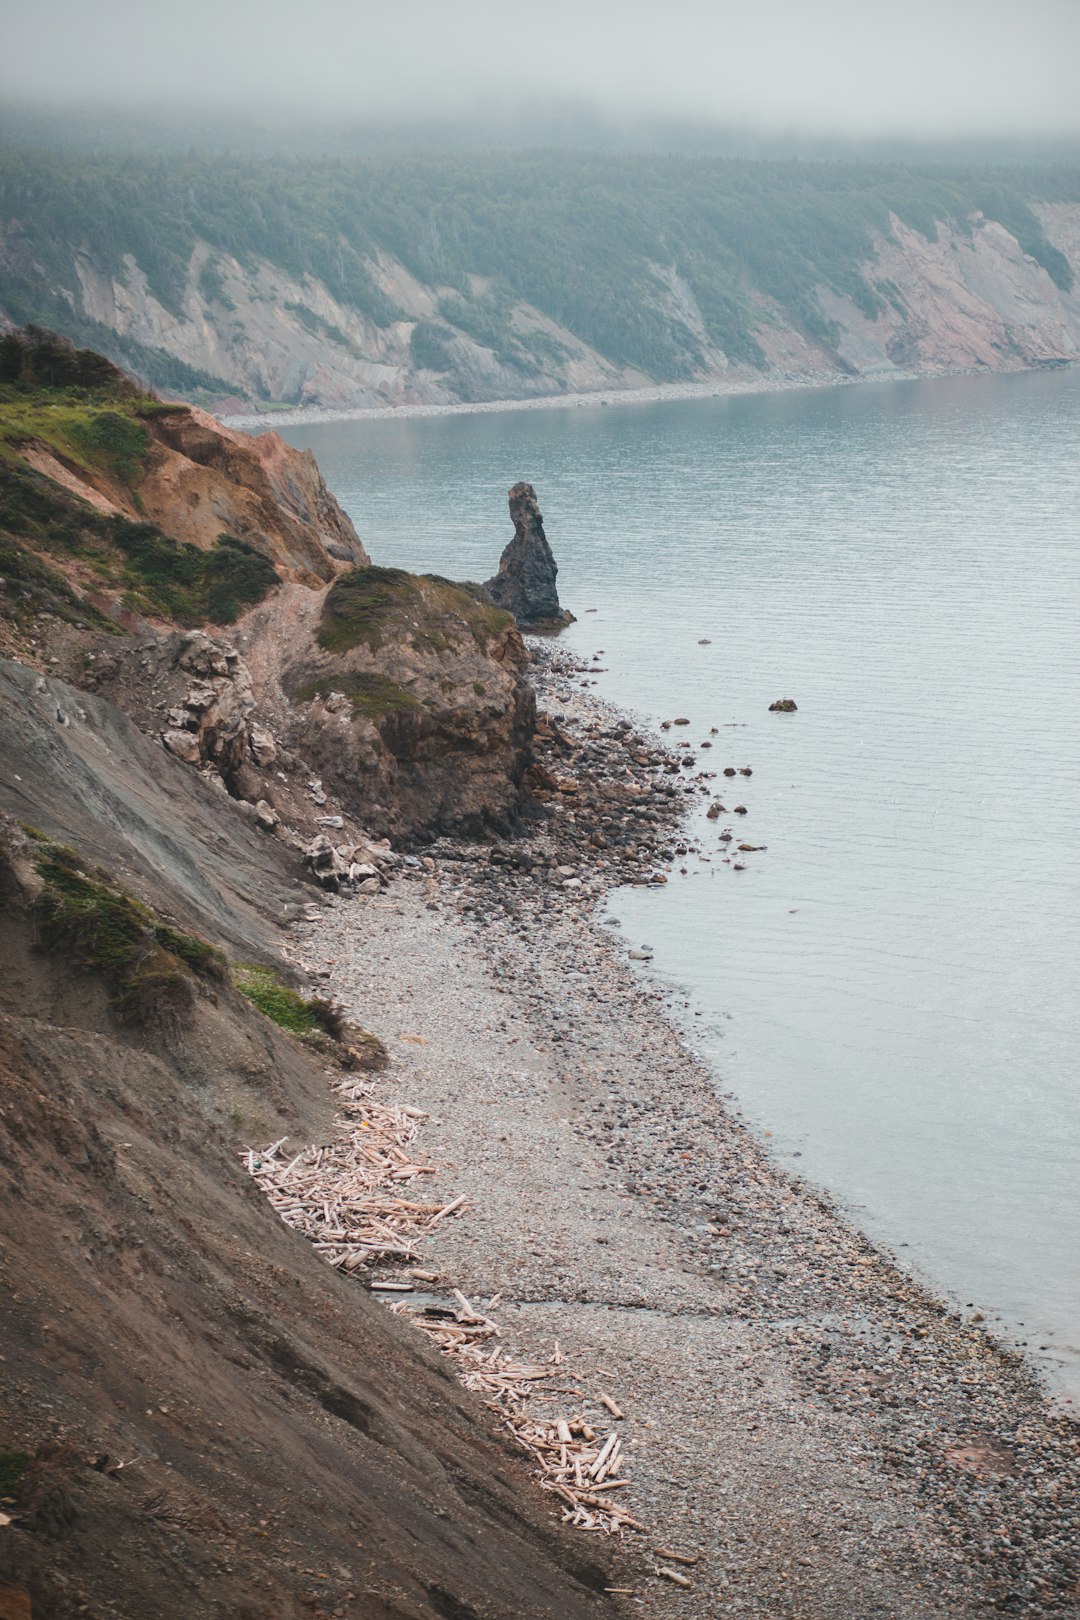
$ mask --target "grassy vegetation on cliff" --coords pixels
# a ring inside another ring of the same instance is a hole
[[[374,1035],[347,1021],[338,1006],[318,996],[305,998],[287,986],[273,967],[253,964],[230,965],[224,953],[208,941],[163,921],[153,909],[133,896],[107,872],[87,861],[77,850],[54,841],[36,827],[7,820],[0,832],[0,892],[13,889],[29,906],[36,923],[39,949],[61,957],[70,967],[99,976],[109,993],[109,1008],[119,1024],[155,1030],[175,1039],[191,1018],[200,984],[210,991],[230,984],[277,1026],[355,1066],[377,1069],[388,1061],[383,1045]]]
[[[369,1069],[384,1068],[389,1061],[385,1045],[370,1032],[348,1022],[338,1006],[320,997],[305,998],[287,986],[273,968],[256,964],[241,964],[233,969],[233,981],[237,989],[272,1022],[309,1044],[325,1049],[330,1043],[343,1048],[353,1065]]]
[[[65,622],[81,628],[117,634],[121,633],[106,617],[77,593],[62,576],[23,545],[3,533],[3,519],[0,515],[0,615],[23,627],[42,613],[50,613]],[[3,499],[3,476],[0,470],[0,503]]]
[[[193,1009],[196,977],[221,980],[227,971],[224,955],[207,941],[163,925],[152,910],[127,893],[108,874],[84,861],[77,851],[30,833],[33,863],[43,886],[33,905],[43,949],[62,954],[71,966],[100,975],[110,991],[110,1007],[119,1022],[177,1033]]]
[[[1,611],[20,619],[36,612],[50,611],[69,622],[89,628],[111,628],[108,620],[83,596],[82,591],[104,590],[116,593],[134,611],[171,620],[185,627],[204,623],[231,624],[245,608],[263,599],[278,581],[271,562],[246,543],[224,534],[209,552],[171,539],[150,523],[102,514],[14,457],[2,456],[7,407],[0,399],[0,578],[4,580]],[[79,590],[57,570],[65,565],[83,588]]]
[[[209,552],[169,538],[153,524],[102,513],[26,464],[18,452],[42,445],[83,475],[104,472],[126,484],[138,509],[138,488],[149,446],[148,417],[178,409],[149,395],[100,355],[73,347],[45,331],[0,336],[0,561],[9,614],[24,618],[28,612],[51,611],[72,623],[99,627],[105,620],[51,563],[76,565],[68,571],[87,587],[122,589],[126,606],[189,626],[205,622],[229,624],[247,607],[263,599],[278,579],[272,564],[249,544],[224,533]]]
[[[440,652],[456,650],[463,639],[470,636],[482,651],[513,622],[512,616],[493,606],[472,587],[461,586],[435,575],[414,575],[399,569],[371,566],[338,577],[324,601],[317,637],[320,646],[328,652],[341,653],[362,645],[374,652],[390,639],[407,640],[418,651]]]
[[[862,274],[876,234],[887,229],[892,214],[934,239],[939,221],[972,232],[979,214],[1003,223],[1063,290],[1073,282],[1069,263],[1047,238],[1033,203],[1080,200],[1080,174],[1066,168],[1041,171],[900,164],[738,160],[732,158],[565,151],[474,152],[362,159],[61,153],[12,149],[0,154],[0,219],[7,223],[10,256],[4,298],[25,319],[47,317],[63,287],[80,303],[75,254],[88,252],[102,273],[123,277],[128,253],[141,267],[157,300],[179,317],[198,241],[246,269],[265,259],[298,280],[315,276],[341,304],[383,326],[407,316],[375,281],[371,267],[380,251],[395,255],[420,281],[446,289],[435,321],[418,324],[413,340],[416,364],[449,367],[454,332],[467,333],[511,366],[532,366],[509,314],[515,301],[527,301],[614,361],[669,381],[693,374],[702,342],[668,294],[667,277],[676,272],[701,311],[709,341],[740,361],[761,359],[753,331],[769,318],[761,299],[775,301],[791,319],[828,340],[816,297],[819,286],[848,295],[870,315],[887,295]],[[324,323],[318,330],[333,343],[350,340]],[[220,306],[220,264],[210,272]],[[293,312],[310,327],[323,318]],[[109,334],[110,353],[126,341]]]
[[[346,699],[355,710],[373,721],[391,713],[403,713],[420,706],[419,700],[388,678],[375,674],[344,671],[315,678],[303,684],[294,694],[294,701],[309,702],[318,697],[325,698],[338,693]]]
[[[273,968],[254,964],[243,964],[234,969],[233,978],[236,988],[264,1014],[280,1027],[302,1038],[318,1030],[337,1039],[341,1032],[342,1018],[332,1004],[320,998],[306,999],[284,984]]]
[[[138,595],[154,611],[187,627],[209,620],[216,624],[231,624],[245,608],[263,600],[278,580],[273,564],[250,545],[223,533],[211,551],[172,540],[150,523],[132,523],[114,519],[112,539],[128,560],[128,574]]]

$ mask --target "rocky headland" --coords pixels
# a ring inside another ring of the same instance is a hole
[[[1076,1611],[1080,1435],[1017,1357],[914,1283],[812,1188],[780,1172],[681,1041],[660,992],[638,976],[649,950],[605,925],[602,900],[613,883],[660,884],[699,853],[684,831],[686,805],[709,799],[726,861],[743,860],[722,760],[609,710],[593,692],[598,672],[545,639],[530,645],[483,589],[373,566],[306,457],[215,432],[208,418],[158,432],[169,410],[77,352],[30,334],[0,405],[0,726],[0,886],[4,907],[0,1008],[2,1259],[8,1303],[0,1323],[0,1604],[30,1620],[353,1617],[357,1620],[674,1613],[914,1620]],[[232,533],[212,534],[197,467],[229,483],[238,456]],[[46,352],[67,379],[33,375]]]

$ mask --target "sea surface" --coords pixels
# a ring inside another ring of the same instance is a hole
[[[620,890],[610,903],[627,943],[654,947],[653,975],[673,991],[692,1040],[781,1161],[832,1194],[905,1264],[1029,1351],[1055,1388],[1080,1398],[1080,369],[561,410],[337,422],[284,429],[289,441],[311,449],[377,562],[467,579],[488,578],[510,533],[505,491],[522,477],[535,483],[560,572],[561,599],[579,616],[564,642],[604,666],[596,691],[652,723],[682,715],[703,768],[751,765],[752,778],[717,779],[725,804],[745,803],[747,817],[698,823],[709,854],[660,890]],[[716,833],[727,824],[766,851],[746,856],[743,872],[724,864]],[[767,712],[779,697],[796,699],[795,715]]]

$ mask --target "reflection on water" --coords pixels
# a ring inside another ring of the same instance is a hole
[[[1080,577],[1080,371],[547,412],[334,424],[286,431],[291,442],[311,446],[377,561],[467,578],[488,578],[509,535],[505,491],[521,477],[537,484],[566,602],[581,616],[565,639],[585,654],[604,648],[602,693],[650,718],[689,714],[695,742],[720,727],[710,762],[751,765],[744,836],[769,847],[738,873],[719,862],[718,825],[700,824],[714,858],[660,891],[623,891],[613,903],[628,936],[654,945],[656,972],[691,995],[695,1036],[748,1116],[773,1132],[776,1151],[857,1209],[860,1221],[933,1279],[1005,1323],[1080,1387],[1080,1085],[1077,1074],[1080,853],[1077,756]],[[780,696],[796,698],[797,715],[767,713]]]

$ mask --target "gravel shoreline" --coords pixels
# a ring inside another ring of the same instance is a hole
[[[633,404],[852,386],[882,382],[913,381],[944,377],[983,375],[970,369],[943,369],[918,372],[897,370],[882,376],[827,376],[793,373],[764,378],[742,376],[703,383],[655,384],[640,388],[629,388],[445,404],[405,404],[396,406],[336,407],[311,406],[221,415],[219,419],[226,428],[267,429],[333,422],[432,417]]]
[[[343,407],[306,406],[291,409],[221,415],[219,419],[225,427],[239,428],[291,426],[333,422],[481,414],[509,411],[538,410],[685,400],[745,394],[852,385],[874,379],[787,374],[772,378],[739,377],[700,383],[655,384],[639,388],[612,388],[586,392],[532,396],[526,398],[440,404],[405,404],[397,406]],[[897,372],[886,380],[914,379],[915,373]]]
[[[612,882],[663,882],[663,864],[688,850],[678,831],[685,796],[711,792],[710,777],[634,731],[586,688],[589,671],[550,644],[538,650],[538,695],[549,712],[537,782],[550,814],[531,839],[489,847],[437,844],[375,896],[333,899],[292,933],[289,954],[361,1023],[384,1038],[394,1061],[380,1094],[428,1112],[419,1147],[434,1173],[424,1196],[469,1199],[461,1218],[444,1223],[424,1251],[441,1300],[458,1287],[473,1301],[503,1295],[495,1315],[512,1354],[545,1359],[557,1340],[581,1409],[605,1420],[600,1395],[616,1399],[628,1465],[625,1505],[649,1530],[623,1543],[630,1614],[797,1616],[812,1620],[1080,1613],[1080,1428],[1050,1406],[1029,1366],[902,1272],[815,1188],[786,1173],[719,1098],[716,1079],[683,1045],[660,992],[641,979],[624,943],[597,915]],[[685,1590],[656,1579],[658,1546],[697,1556]]]

